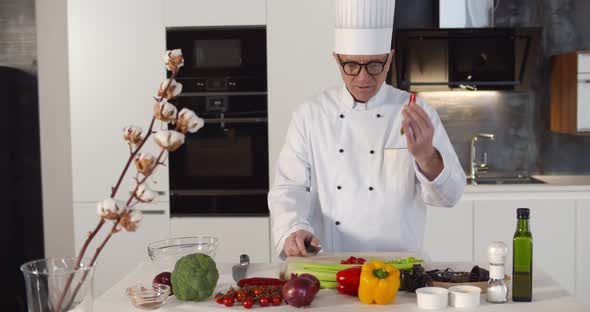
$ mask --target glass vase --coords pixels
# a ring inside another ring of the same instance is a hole
[[[53,312],[76,311],[85,312],[92,311],[93,305],[93,282],[94,266],[89,266],[90,260],[84,258],[76,268],[76,257],[68,258],[54,258],[35,260],[26,263],[21,266],[21,271],[23,272],[26,285],[28,312]]]

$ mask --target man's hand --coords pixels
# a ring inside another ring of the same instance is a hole
[[[308,256],[313,254],[309,253],[306,247],[306,243],[318,249],[320,245],[320,240],[310,232],[303,230],[299,230],[289,235],[285,241],[283,250],[284,250],[286,256],[290,257],[293,256]]]
[[[415,159],[423,174],[431,181],[438,176],[442,170],[444,165],[440,155],[433,145],[434,128],[430,119],[422,107],[413,102],[405,106],[402,111],[403,116],[402,127],[408,143],[408,149]]]

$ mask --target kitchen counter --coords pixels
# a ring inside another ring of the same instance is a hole
[[[559,185],[580,186],[586,186],[590,185],[590,175],[533,175],[532,177],[539,180],[551,185]]]
[[[532,183],[530,184],[488,184],[472,185],[468,184],[465,186],[464,193],[504,193],[527,192],[590,192],[590,184],[582,185],[559,184],[541,183]]]
[[[584,307],[576,303],[573,297],[560,287],[543,272],[536,270],[533,294],[534,301],[530,303],[489,304],[485,300],[485,294],[481,298],[481,306],[473,310],[480,311],[517,311],[521,312],[532,311],[542,312],[547,311],[566,311],[570,312],[585,311]],[[377,307],[364,305],[355,297],[341,295],[334,290],[321,290],[310,307],[304,311],[350,311],[369,310],[375,308],[382,308],[395,311],[421,311],[416,304],[416,295],[412,293],[399,292],[393,304],[388,306]],[[159,271],[155,265],[149,262],[142,262],[136,268],[101,296],[95,300],[94,311],[100,312],[125,311],[140,311],[133,308],[125,293],[126,287],[141,283],[148,284]],[[245,310],[240,304],[230,308],[217,304],[213,300],[199,303],[178,301],[175,297],[171,297],[167,304],[158,310],[163,312],[184,311],[209,311],[213,310],[224,311],[234,310],[239,311]],[[248,276],[277,277],[281,264],[252,264]],[[224,291],[233,284],[231,273],[231,264],[222,263],[217,265],[221,275],[217,288]],[[284,304],[277,307],[266,307],[270,311],[294,311],[293,307]],[[449,308],[443,311],[460,311],[453,308]],[[260,307],[255,305],[255,309],[263,309]]]
[[[516,193],[525,197],[538,198],[590,198],[590,176],[570,175],[534,175],[531,177],[545,183],[498,184],[481,184],[475,185],[467,184],[464,191],[463,199],[501,199],[510,198]]]

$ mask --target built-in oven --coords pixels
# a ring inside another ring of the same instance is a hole
[[[266,58],[265,29],[260,27],[234,28],[170,29],[167,33],[167,45],[169,49],[181,47],[186,62],[176,79],[183,84],[183,93],[173,101],[179,110],[186,106],[206,121],[204,127],[194,134],[187,135],[185,145],[169,155],[170,191],[171,215],[233,215],[237,216],[268,215],[267,196],[269,184],[267,103],[266,80]]]

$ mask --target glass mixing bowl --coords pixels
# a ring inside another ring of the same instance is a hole
[[[150,259],[159,266],[161,270],[172,272],[177,261],[182,257],[189,254],[202,253],[214,258],[218,244],[218,238],[210,236],[199,236],[195,237],[185,237],[173,238],[154,242],[149,244],[147,248]]]

